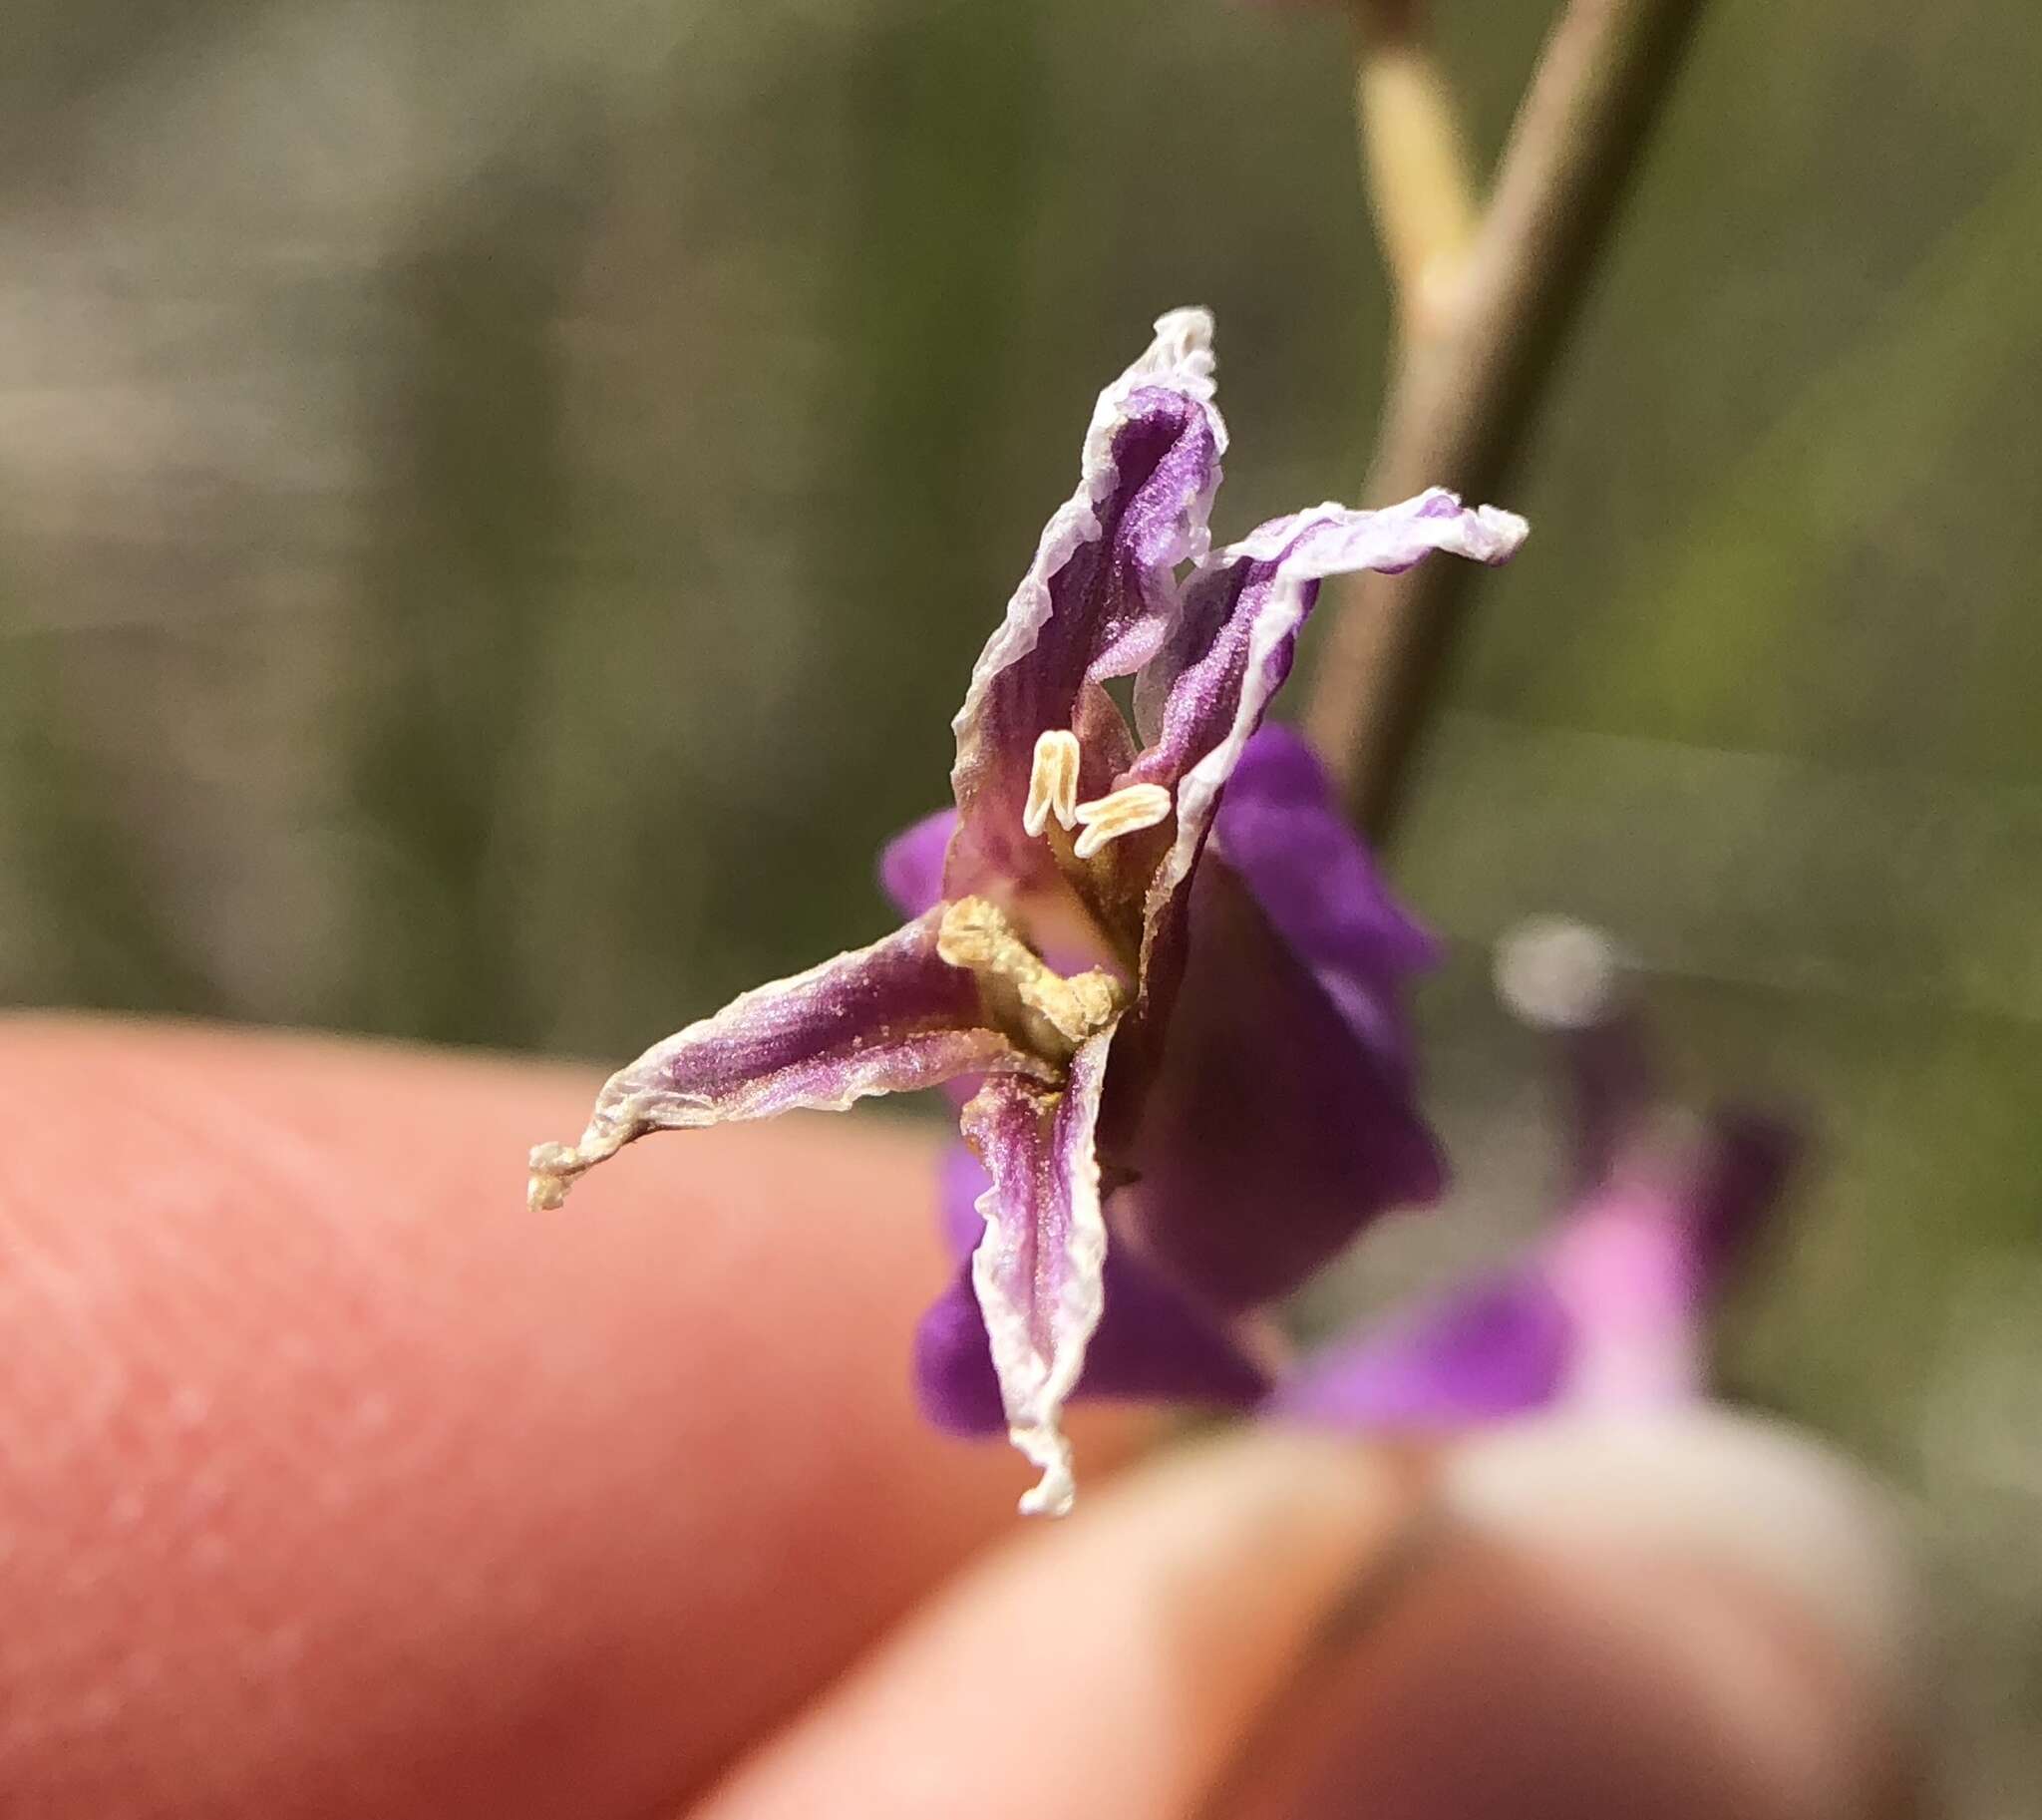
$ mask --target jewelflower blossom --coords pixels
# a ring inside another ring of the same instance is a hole
[[[1557,1040],[1571,1104],[1571,1186],[1565,1211],[1548,1236],[1519,1260],[1394,1312],[1375,1328],[1325,1346],[1293,1370],[1265,1404],[1267,1414],[1374,1435],[1443,1433],[1551,1408],[1638,1413],[1675,1405],[1707,1393],[1707,1316],[1774,1210],[1803,1144],[1792,1123],[1754,1107],[1720,1104],[1701,1117],[1670,1115],[1649,1036],[1607,939],[1584,925],[1555,918],[1525,925],[1499,951],[1498,989],[1519,1017]]]
[[[1525,539],[1524,520],[1437,489],[1380,512],[1326,505],[1274,521],[1214,551],[1207,525],[1227,436],[1215,403],[1210,316],[1194,308],[1165,315],[1147,351],[1100,396],[1084,441],[1078,489],[1051,519],[954,717],[953,808],[908,830],[885,850],[881,875],[908,919],[882,939],[753,992],[652,1047],[603,1086],[581,1139],[532,1151],[531,1204],[557,1207],[573,1180],[639,1136],[952,1084],[971,1157],[969,1259],[918,1333],[914,1364],[922,1405],[946,1427],[1004,1430],[1041,1473],[1022,1510],[1061,1515],[1075,1490],[1062,1413],[1073,1393],[1166,1396],[1248,1406],[1268,1392],[1250,1313],[1290,1291],[1387,1207],[1435,1198],[1444,1173],[1433,1137],[1414,1107],[1400,984],[1432,946],[1387,898],[1300,741],[1262,723],[1325,576],[1355,570],[1400,571],[1436,551],[1499,563]],[[1131,677],[1132,723],[1105,685]]]

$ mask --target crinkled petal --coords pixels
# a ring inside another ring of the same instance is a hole
[[[1184,891],[1208,835],[1222,792],[1293,661],[1298,631],[1315,603],[1320,580],[1330,574],[1365,569],[1394,573],[1439,550],[1493,563],[1509,559],[1528,533],[1524,520],[1491,507],[1467,508],[1451,493],[1438,488],[1401,505],[1374,512],[1351,511],[1331,504],[1268,524],[1204,564],[1189,586],[1167,642],[1137,683],[1137,723],[1149,744],[1119,785],[1154,784],[1174,791],[1175,832],[1150,885],[1144,912],[1140,1020],[1165,1021],[1184,960]]]
[[[1412,974],[1438,964],[1441,945],[1396,903],[1364,844],[1336,803],[1326,769],[1306,741],[1290,728],[1272,723],[1260,727],[1246,743],[1218,811],[1214,830],[1221,855],[1236,870],[1275,930],[1301,959],[1352,1030],[1403,1081],[1413,1071],[1404,984]]]
[[[1078,1046],[1062,1092],[1011,1075],[990,1078],[962,1115],[963,1132],[987,1170],[991,1183],[977,1203],[985,1228],[970,1269],[1010,1439],[1043,1473],[1021,1502],[1023,1514],[1062,1515],[1075,1493],[1070,1447],[1061,1430],[1061,1413],[1083,1370],[1089,1341],[1101,1317],[1107,1243],[1094,1132],[1112,1033],[1109,1029]]]
[[[1072,1399],[1096,1398],[1185,1402],[1229,1407],[1250,1407],[1269,1389],[1269,1376],[1238,1342],[1224,1319],[1198,1305],[1121,1244],[1109,1248],[1102,1274],[1103,1312]],[[951,1287],[931,1306],[916,1332],[914,1374],[918,1401],[933,1424],[956,1434],[985,1435],[1003,1431],[1005,1416],[983,1318],[967,1265]],[[975,1203],[991,1184],[982,1164],[960,1145],[943,1162],[941,1185],[943,1234],[961,1258],[967,1255],[985,1226]]]
[[[1199,868],[1191,890],[1191,951],[1168,1042],[1158,1050],[1133,1046],[1117,1057],[1109,1108],[1109,1154],[1126,1157],[1138,1177],[1126,1200],[1146,1253],[1174,1278],[1216,1307],[1238,1310],[1276,1299],[1298,1286],[1390,1206],[1434,1200],[1443,1185],[1444,1167],[1432,1134],[1416,1110],[1401,1057],[1386,1057],[1357,1033],[1301,957],[1277,933],[1232,870],[1214,855]]]
[[[1419,1304],[1361,1339],[1335,1342],[1312,1354],[1280,1385],[1266,1406],[1271,1414],[1359,1432],[1445,1431],[1533,1410],[1554,1400],[1565,1381],[1574,1344],[1573,1322],[1540,1271],[1519,1270],[1486,1277]]]
[[[952,787],[964,826],[950,853],[945,895],[996,894],[1000,882],[1028,882],[1055,869],[1048,847],[1025,832],[1022,821],[1037,738],[1045,732],[1078,730],[1084,750],[1081,714],[1097,719],[1112,708],[1096,685],[1142,667],[1166,638],[1179,606],[1178,566],[1208,551],[1208,509],[1219,480],[1226,431],[1215,407],[1210,316],[1186,308],[1160,318],[1151,348],[1100,396],[1085,442],[1077,491],[1051,519],[1002,622],[978,658],[965,700],[954,722],[957,744]],[[1095,756],[1087,784],[1105,779]]]
[[[644,1133],[768,1117],[797,1108],[840,1110],[866,1096],[930,1088],[959,1075],[1014,1073],[1053,1080],[1055,1070],[986,1024],[972,974],[943,962],[937,950],[941,911],[931,911],[870,946],[849,952],[794,977],[746,992],[724,1009],[654,1046],[607,1081],[577,1145],[543,1144],[532,1152],[530,1198],[535,1207],[557,1206],[576,1177]]]

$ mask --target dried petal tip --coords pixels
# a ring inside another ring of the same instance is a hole
[[[1530,535],[1530,522],[1521,515],[1485,503],[1475,510],[1475,526],[1469,536],[1467,554],[1473,559],[1493,565],[1508,561]]]
[[[1565,917],[1551,916],[1529,919],[1508,933],[1498,945],[1493,969],[1498,995],[1518,1019],[1535,1028],[1555,1031],[1589,1029],[1606,1022],[1617,1009],[1621,998],[1621,968],[1618,953],[1608,936],[1588,924]]]
[[[1070,1445],[1060,1432],[1053,1430],[1028,1431],[1014,1430],[1010,1436],[1013,1443],[1031,1462],[1043,1469],[1040,1481],[1020,1498],[1018,1507],[1020,1515],[1058,1518],[1068,1515],[1075,1502],[1075,1483]]]
[[[1210,311],[1200,306],[1184,306],[1169,311],[1155,320],[1152,346],[1124,373],[1122,384],[1160,383],[1181,389],[1202,401],[1209,401],[1215,390],[1215,359],[1212,348],[1214,322]]]
[[[626,1140],[626,1130],[613,1126],[599,1133],[592,1126],[577,1146],[552,1141],[533,1147],[528,1158],[527,1208],[533,1212],[554,1211],[562,1206],[574,1181],[583,1173],[616,1153]]]

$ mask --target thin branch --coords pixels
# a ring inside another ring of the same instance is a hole
[[[1701,0],[1568,0],[1542,51],[1500,164],[1492,197],[1457,272],[1431,280],[1425,309],[1410,309],[1363,503],[1380,505],[1441,483],[1478,497],[1494,493],[1522,439],[1635,164],[1701,8]],[[1377,839],[1386,834],[1406,791],[1410,761],[1468,611],[1469,564],[1433,563],[1396,577],[1367,575],[1341,585],[1344,609],[1332,615],[1306,723],[1362,826]],[[1393,31],[1365,39],[1364,63],[1400,41]]]
[[[1357,59],[1354,103],[1363,180],[1399,303],[1404,335],[1428,334],[1435,302],[1448,297],[1480,222],[1477,191],[1453,96],[1412,6],[1383,0],[1356,0],[1356,21],[1364,46]]]

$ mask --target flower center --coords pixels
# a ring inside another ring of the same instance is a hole
[[[1000,908],[982,898],[968,897],[945,907],[936,947],[941,960],[974,973],[990,1014],[1037,1053],[1065,1061],[1083,1041],[1114,1024],[1127,1003],[1127,989],[1110,972],[1096,968],[1067,977],[1059,973],[1027,945]]]

